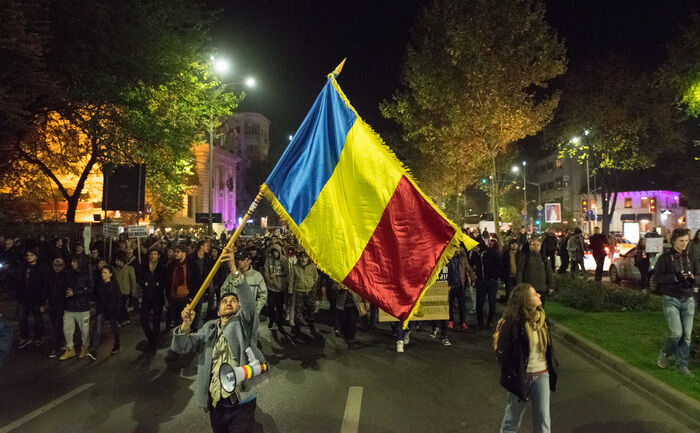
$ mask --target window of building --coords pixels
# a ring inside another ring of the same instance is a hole
[[[563,177],[557,177],[554,183],[557,190],[562,189],[564,186],[564,181]]]
[[[555,160],[554,163],[555,168],[560,169],[563,167],[563,160],[560,158],[559,158]]]
[[[551,162],[547,163],[546,168],[547,166],[547,170],[552,170],[554,167],[554,162]]]
[[[627,208],[632,208],[632,198],[630,197],[626,197],[624,200],[624,207]]]
[[[219,190],[223,190],[224,188],[224,168],[223,166],[219,166]]]
[[[649,207],[649,198],[647,197],[642,197],[640,207],[643,208],[648,209]]]
[[[571,202],[570,198],[565,198],[563,201],[563,205],[564,209],[569,210],[571,207]],[[561,202],[561,199],[557,200],[557,201]]]

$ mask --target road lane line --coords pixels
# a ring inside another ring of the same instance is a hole
[[[34,411],[0,429],[0,433],[7,433],[15,429],[37,417],[86,390],[94,386],[94,382],[93,383],[85,384],[54,400]]]
[[[166,370],[165,369],[161,369],[151,380],[150,378],[150,382],[153,382],[159,378]]]
[[[357,433],[359,429],[359,424],[361,405],[362,400],[363,388],[358,386],[351,386],[348,392],[348,396],[344,416],[343,422],[340,433]]]

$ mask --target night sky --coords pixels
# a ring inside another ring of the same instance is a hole
[[[297,129],[325,81],[325,76],[345,57],[349,58],[338,82],[362,117],[382,135],[395,125],[382,117],[378,108],[379,102],[390,97],[399,84],[401,67],[409,37],[409,30],[418,12],[430,2],[426,0],[377,1],[372,2],[316,1],[283,2],[262,0],[252,1],[208,0],[209,7],[220,11],[212,33],[213,42],[222,57],[228,57],[233,65],[232,80],[254,74],[259,83],[258,89],[248,92],[246,100],[238,110],[260,112],[271,120],[271,154],[277,157],[288,141],[286,137]],[[643,66],[651,67],[664,58],[664,44],[678,35],[680,24],[694,11],[699,9],[700,2],[688,0],[549,0],[547,16],[549,22],[565,40],[571,64],[611,51],[621,53]]]

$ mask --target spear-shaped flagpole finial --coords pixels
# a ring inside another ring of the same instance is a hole
[[[332,73],[333,75],[338,76],[341,72],[344,65],[347,59],[348,58],[344,58],[341,62],[335,69]]]

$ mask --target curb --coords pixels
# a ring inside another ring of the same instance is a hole
[[[671,387],[665,383],[636,367],[631,365],[622,359],[603,348],[572,331],[564,325],[553,323],[552,334],[574,348],[578,349],[616,372],[647,392],[652,397],[668,408],[674,409],[685,416],[696,425],[700,426],[700,402]]]

